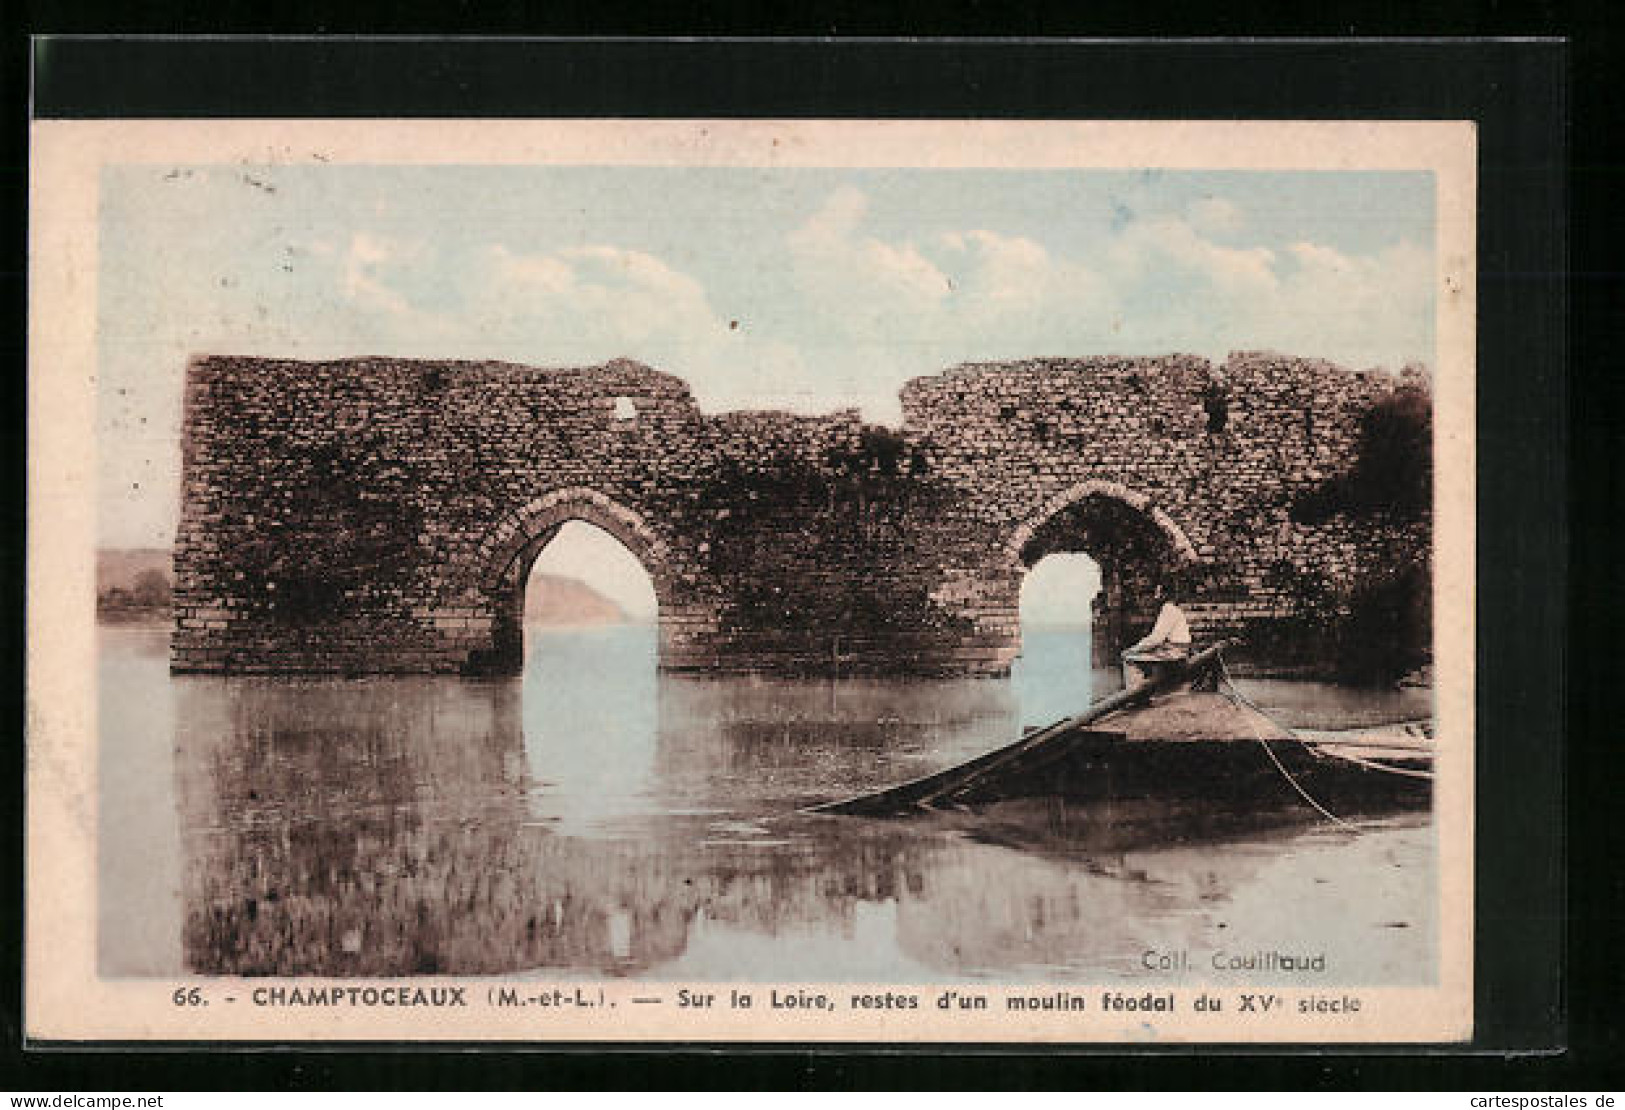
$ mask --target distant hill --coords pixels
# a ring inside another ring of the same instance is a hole
[[[167,581],[171,574],[171,553],[168,549],[141,548],[137,549],[98,549],[97,554],[97,590],[99,594],[112,588],[133,589],[137,578],[143,571],[156,571],[162,574]]]
[[[583,626],[628,623],[628,615],[619,605],[579,580],[556,575],[538,573],[532,575],[526,593],[525,622],[530,625]]]
[[[102,549],[97,551],[97,606],[100,619],[118,622],[168,620],[172,583],[171,552],[161,549]],[[630,618],[619,605],[579,580],[558,575],[536,574],[531,578],[526,595],[525,623],[533,625],[586,626],[627,623]]]
[[[97,551],[96,582],[98,619],[120,623],[139,622],[165,622],[169,621],[172,582],[171,553],[164,549],[102,549]]]

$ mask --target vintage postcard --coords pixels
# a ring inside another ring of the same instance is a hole
[[[26,1022],[31,1039],[1158,1043],[1461,1042],[1472,1035],[1475,131],[1461,122],[350,121],[39,121],[32,158]]]

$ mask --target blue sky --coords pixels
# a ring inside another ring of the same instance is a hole
[[[687,378],[705,408],[784,407],[811,413],[856,404],[877,421],[897,419],[896,390],[908,378],[972,359],[1185,351],[1221,360],[1229,350],[1270,348],[1361,367],[1434,361],[1434,190],[1430,173],[1365,172],[484,167],[256,166],[114,166],[104,171],[100,220],[101,536],[107,546],[167,545],[178,503],[180,379],[190,352],[318,358],[373,354],[504,359],[541,365],[577,365],[625,355]]]

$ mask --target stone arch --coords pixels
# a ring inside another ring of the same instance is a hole
[[[657,599],[664,605],[670,581],[670,548],[639,514],[597,490],[584,487],[566,487],[552,491],[503,516],[481,547],[483,557],[478,582],[483,589],[499,588],[521,554],[540,537],[549,536],[568,521],[581,521],[602,529],[624,545],[645,566],[654,582]]]
[[[673,577],[670,547],[641,515],[598,490],[584,487],[567,487],[551,491],[502,517],[481,547],[475,587],[486,600],[493,615],[491,650],[474,663],[476,670],[513,673],[523,668],[523,587],[535,559],[567,522],[580,521],[601,529],[628,549],[650,575],[662,622],[670,603]]]
[[[1185,530],[1148,496],[1112,480],[1092,479],[1075,483],[1046,500],[1016,526],[1004,544],[1002,555],[1018,581],[1047,554],[1075,552],[1089,555],[1101,569],[1101,590],[1095,597],[1092,627],[1093,648],[1097,660],[1113,659],[1155,615],[1153,583],[1169,570],[1193,568],[1202,561]]]
[[[1182,528],[1148,496],[1114,481],[1090,479],[1075,484],[1048,499],[1015,528],[1005,545],[1005,553],[1012,562],[1021,565],[1023,551],[1042,527],[1060,513],[1089,497],[1103,497],[1115,500],[1143,515],[1157,528],[1168,542],[1170,549],[1182,563],[1194,564],[1200,561],[1197,551]]]

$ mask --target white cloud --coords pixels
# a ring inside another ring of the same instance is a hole
[[[365,307],[403,316],[410,311],[405,297],[388,283],[385,276],[390,268],[408,263],[423,251],[422,243],[407,244],[372,233],[359,231],[352,234],[343,263],[342,291],[346,297]]]
[[[1093,269],[1055,256],[1034,239],[975,228],[938,233],[916,239],[887,239],[865,232],[866,199],[848,186],[832,194],[818,212],[784,238],[808,330],[827,336],[825,357],[845,367],[834,372],[850,380],[865,379],[870,389],[893,393],[907,379],[960,361],[1064,353],[1068,346],[1103,338],[1116,302]]]
[[[950,279],[911,243],[890,243],[858,233],[869,204],[861,192],[849,186],[836,190],[810,219],[785,235],[785,243],[798,289],[811,308],[852,338],[879,334],[888,328],[912,331],[912,325],[951,293]]]
[[[494,279],[506,285],[528,290],[532,294],[553,295],[567,291],[573,283],[574,276],[571,268],[564,260],[548,255],[518,256],[501,245],[490,249],[487,259]]]
[[[1178,217],[1160,216],[1129,223],[1114,243],[1109,256],[1126,277],[1158,279],[1170,270],[1195,276],[1207,282],[1213,290],[1229,296],[1270,296],[1279,285],[1275,271],[1276,253],[1265,247],[1239,248],[1219,245],[1204,237],[1189,223]]]
[[[1306,240],[1283,248],[1238,239],[1246,224],[1240,208],[1218,197],[1197,201],[1182,215],[1160,214],[1135,219],[1100,242],[1087,262],[1059,254],[1037,239],[970,227],[915,239],[883,237],[869,230],[867,200],[849,186],[832,193],[817,213],[785,236],[806,333],[817,338],[823,385],[835,403],[843,384],[863,379],[871,391],[890,393],[907,378],[962,361],[1051,355],[1197,353],[1219,361],[1232,349],[1265,347],[1360,367],[1428,358],[1431,346],[1429,254],[1411,243],[1358,255]]]
[[[1433,269],[1429,252],[1406,241],[1368,255],[1350,255],[1322,245],[1300,242],[1287,249],[1293,265],[1285,274],[1280,298],[1279,343],[1283,350],[1318,353],[1356,367],[1380,364],[1393,368],[1417,358],[1430,363]]]
[[[841,186],[831,193],[819,210],[800,227],[788,233],[791,243],[815,250],[822,244],[838,244],[848,239],[860,224],[868,210],[868,198],[859,190],[851,186]]]
[[[1042,301],[1056,264],[1042,246],[1028,238],[1003,236],[985,229],[960,233],[946,233],[940,241],[950,255],[949,267],[955,292],[974,309],[1025,308]]]
[[[1357,254],[1302,240],[1282,249],[1217,243],[1190,218],[1162,215],[1134,221],[1117,233],[1104,253],[1106,278],[1125,303],[1124,341],[1132,352],[1186,350],[1220,360],[1233,348],[1274,348],[1294,355],[1325,358],[1356,368],[1431,359],[1432,268],[1428,251],[1407,241],[1374,252]],[[1216,214],[1208,210],[1202,218],[1212,227]]]
[[[441,330],[456,337],[462,356],[499,358],[542,365],[591,364],[617,357],[632,358],[687,380],[701,405],[711,410],[760,405],[822,412],[832,407],[827,391],[794,345],[725,319],[698,280],[651,253],[605,244],[592,244],[524,254],[498,245],[479,253],[467,282],[470,293],[466,310],[446,316]]]
[[[543,254],[517,254],[502,247],[491,248],[476,265],[468,324],[488,344],[533,360],[599,361],[620,355],[648,359],[660,357],[691,361],[685,354],[708,350],[724,340],[726,330],[698,282],[647,253],[602,244],[566,248]]]

